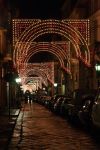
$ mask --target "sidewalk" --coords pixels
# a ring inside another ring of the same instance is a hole
[[[7,110],[0,110],[0,150],[7,150],[7,148],[6,148],[8,145],[12,135],[16,122],[18,116],[20,112],[20,109],[9,109],[11,110],[5,109]]]

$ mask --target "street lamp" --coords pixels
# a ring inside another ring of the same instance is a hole
[[[57,83],[54,83],[54,87],[56,87],[54,89],[54,93],[57,94]]]
[[[17,78],[15,79],[16,83],[19,83],[17,84],[21,83],[21,78]]]
[[[54,87],[57,87],[57,83],[54,83]]]
[[[96,64],[95,67],[96,71],[100,71],[100,64]]]
[[[17,98],[16,101],[17,107],[20,107],[21,106],[20,97],[20,91],[21,89],[20,88],[21,78],[17,77],[19,78],[15,78],[15,82],[17,83],[17,87],[16,98]]]
[[[100,85],[100,64],[96,64],[95,66],[97,79],[98,85],[99,87]]]

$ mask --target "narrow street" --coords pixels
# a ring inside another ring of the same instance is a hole
[[[44,107],[36,103],[25,103],[27,104],[23,104],[23,106],[18,118],[11,141],[9,145],[9,150],[18,150],[16,149],[25,150],[99,150],[100,148],[90,134],[85,131],[81,128],[81,129],[71,125],[68,121],[54,114]]]

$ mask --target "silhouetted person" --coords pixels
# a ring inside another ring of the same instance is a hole
[[[31,94],[29,90],[26,90],[25,93],[25,102],[28,102],[26,101],[31,100]]]

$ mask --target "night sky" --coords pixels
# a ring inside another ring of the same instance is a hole
[[[65,2],[66,1],[67,8],[66,9],[66,17],[68,17],[72,11],[73,7],[74,7],[77,0],[4,0],[0,0],[0,26],[5,26],[10,15],[8,14],[11,14],[11,18],[22,19],[20,18],[27,19],[62,19],[63,17],[63,15],[62,8]],[[70,7],[68,4],[70,1]]]
[[[61,8],[65,0],[22,0],[24,1],[20,0],[9,0],[10,2],[10,6],[11,6],[13,10],[13,14],[15,14],[16,11],[17,13],[19,18],[38,18],[42,19],[55,18],[59,19],[61,16]]]

